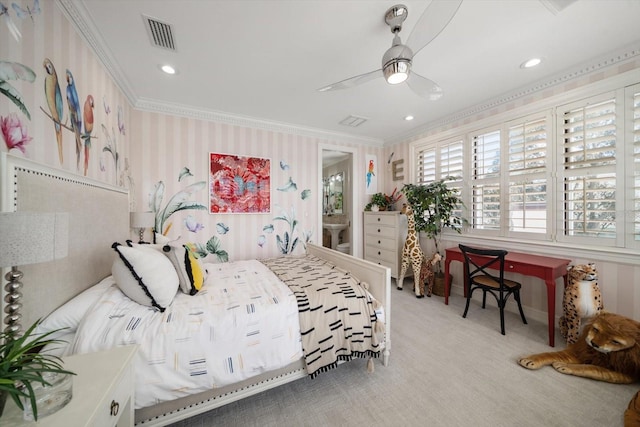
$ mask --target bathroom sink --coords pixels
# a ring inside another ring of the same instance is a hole
[[[332,231],[336,230],[337,231],[341,231],[347,228],[348,224],[338,224],[326,223],[328,224],[323,224],[323,228],[327,229],[328,231]]]
[[[331,248],[336,250],[339,240],[340,232],[348,227],[348,224],[323,223],[323,228],[330,232],[331,236]]]

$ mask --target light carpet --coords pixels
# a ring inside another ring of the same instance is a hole
[[[485,311],[473,300],[466,319],[462,318],[465,299],[453,294],[447,307],[441,297],[417,299],[410,290],[413,283],[406,279],[403,292],[392,288],[391,333],[391,354],[389,367],[384,367],[378,359],[373,374],[366,371],[366,360],[351,361],[314,379],[302,379],[175,424],[182,427],[239,426],[281,427],[286,426],[489,426],[530,427],[549,426],[623,426],[623,411],[640,386],[612,384],[561,374],[549,366],[537,371],[530,371],[519,366],[516,361],[521,355],[562,349],[565,343],[556,331],[556,349],[548,347],[547,325],[530,320],[528,325],[523,324],[518,314],[506,313],[506,336],[501,335],[499,329],[499,314],[494,300],[488,299]]]

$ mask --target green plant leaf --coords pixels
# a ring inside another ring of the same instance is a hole
[[[221,245],[221,240],[216,236],[212,236],[208,241],[206,245],[206,248],[208,252],[212,254],[216,254],[218,252]]]
[[[220,250],[215,253],[215,254],[219,261],[224,262],[228,262],[229,260],[227,251],[223,250]]]
[[[49,337],[60,329],[39,335],[33,333],[39,321],[31,326],[22,336],[17,337],[13,334],[4,332],[0,333],[0,389],[10,395],[18,407],[23,408],[20,398],[28,398],[32,406],[35,418],[37,421],[37,408],[33,391],[32,383],[37,382],[48,385],[47,381],[42,377],[45,372],[60,373],[74,375],[74,373],[64,369],[62,359],[57,356],[36,351],[47,345],[63,342]]]
[[[0,92],[9,98],[25,115],[30,121],[31,119],[30,113],[27,108],[24,104],[21,97],[20,93],[11,85],[5,81],[0,81]]]

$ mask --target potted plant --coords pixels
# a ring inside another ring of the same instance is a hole
[[[395,188],[391,194],[392,195],[387,195],[384,193],[376,193],[372,195],[371,202],[365,206],[365,211],[370,211],[374,205],[378,207],[378,210],[382,211],[389,210],[394,210],[395,203],[399,201],[402,197],[402,193]]]
[[[48,373],[75,375],[75,374],[62,368],[62,360],[57,356],[37,352],[46,345],[63,342],[49,337],[56,331],[38,335],[31,335],[39,322],[35,322],[21,337],[16,337],[12,332],[0,332],[0,414],[2,414],[7,397],[10,396],[19,408],[25,410],[21,398],[29,400],[33,413],[34,419],[37,420],[38,416],[34,386],[40,383],[44,386],[51,385],[43,378],[43,374]]]
[[[382,211],[386,210],[389,203],[386,195],[382,192],[373,194],[371,198],[371,202],[366,205],[365,208],[366,211],[370,211],[374,205],[378,207],[378,210]]]
[[[461,234],[463,225],[468,222],[456,212],[464,205],[458,189],[446,186],[446,182],[455,179],[454,177],[446,177],[426,185],[405,184],[402,191],[414,212],[415,225],[416,231],[422,232],[434,242],[435,252],[443,256],[440,243],[443,229],[450,228]],[[436,267],[436,281],[444,279],[444,275],[439,261]]]

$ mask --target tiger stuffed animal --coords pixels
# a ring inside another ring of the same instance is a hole
[[[612,313],[602,312],[586,325],[579,338],[575,343],[568,345],[566,349],[559,351],[536,354],[520,358],[517,363],[528,369],[537,369],[551,364],[555,370],[561,373],[613,383],[632,383],[640,380],[640,323],[627,317]]]
[[[587,264],[568,266],[568,282],[564,291],[563,302],[563,315],[559,320],[559,326],[561,334],[566,340],[568,344],[572,344],[576,342],[580,333],[582,319],[590,318],[600,313],[603,309],[602,296],[598,285],[595,264],[591,263]]]

